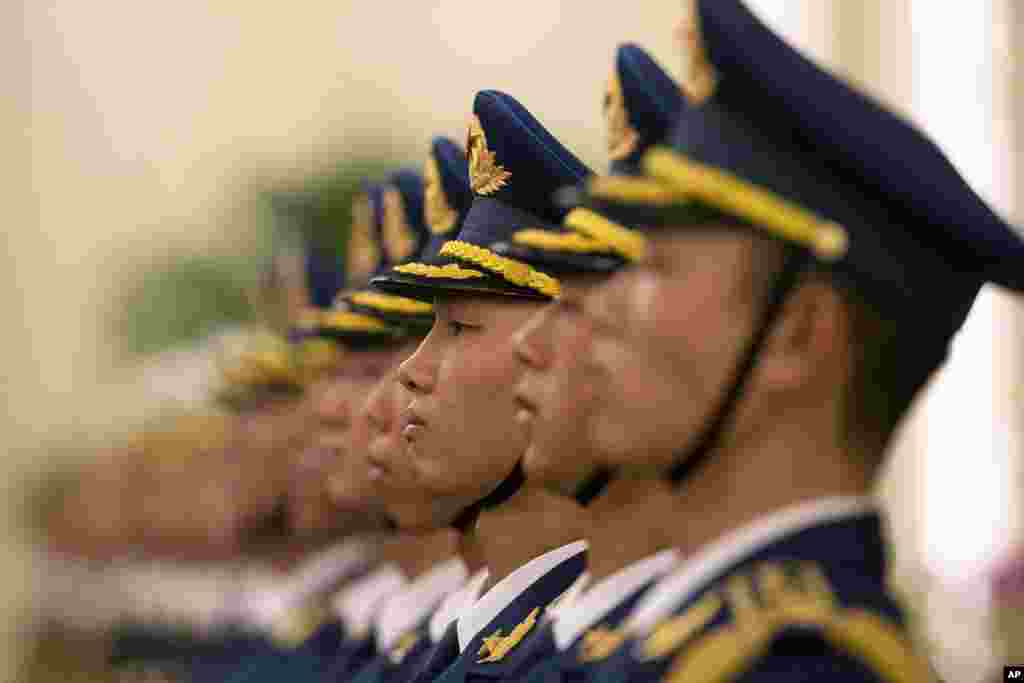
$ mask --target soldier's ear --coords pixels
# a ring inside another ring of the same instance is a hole
[[[760,356],[757,368],[758,382],[765,390],[775,392],[791,390],[813,383],[825,381],[841,385],[848,357],[846,339],[848,320],[846,308],[838,291],[827,282],[813,278],[799,286],[790,293],[770,333]]]

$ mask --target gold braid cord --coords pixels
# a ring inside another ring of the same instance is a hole
[[[392,328],[378,319],[368,315],[346,311],[329,311],[323,315],[322,324],[324,328],[344,331],[371,332],[390,332]]]
[[[410,263],[394,267],[394,272],[429,278],[448,279],[460,280],[485,277],[484,273],[474,270],[462,267],[457,264],[448,264],[440,266],[418,263]]]
[[[566,226],[605,246],[608,250],[613,252],[630,262],[635,263],[643,261],[647,253],[647,240],[643,234],[614,222],[595,212],[584,208],[575,208],[568,213],[563,221]]]
[[[762,565],[754,574],[732,577],[726,586],[725,594],[734,614],[734,622],[712,632],[682,650],[664,679],[669,683],[719,683],[732,680],[753,668],[759,659],[767,655],[774,638],[785,629],[793,626],[813,629],[832,646],[857,658],[889,683],[925,683],[934,681],[928,664],[914,651],[910,642],[898,626],[879,614],[860,609],[844,609],[838,603],[823,573],[817,565],[804,562],[795,576],[789,576],[780,565],[772,564]]]
[[[364,291],[353,294],[350,299],[353,304],[369,307],[380,311],[410,315],[427,315],[433,313],[433,306],[429,303],[419,301],[405,297]]]
[[[559,233],[542,229],[528,229],[518,231],[513,234],[512,241],[517,244],[543,251],[554,251],[580,253],[608,253],[614,251],[611,246],[601,241],[579,233]]]
[[[556,298],[561,290],[558,280],[533,268],[525,263],[501,256],[485,248],[466,242],[456,240],[445,243],[439,254],[453,257],[482,267],[515,285],[532,289],[548,297]]]

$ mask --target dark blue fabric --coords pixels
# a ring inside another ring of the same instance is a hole
[[[430,651],[426,656],[422,664],[412,678],[413,683],[425,683],[435,680],[454,664],[460,654],[458,646],[457,624],[454,620],[446,629],[442,638]]]
[[[706,104],[684,106],[670,143],[683,156],[724,170],[771,191],[845,227],[850,237],[849,251],[833,270],[889,315],[908,322],[907,331],[920,341],[923,368],[935,367],[944,359],[949,339],[959,329],[982,283],[989,281],[1024,292],[1024,239],[973,192],[938,147],[909,123],[812,63],[759,21],[739,0],[701,0],[698,5],[704,45],[719,77],[718,86]]]
[[[429,229],[425,222],[423,209],[424,205],[424,195],[423,178],[417,171],[407,168],[403,168],[389,175],[385,183],[398,189],[402,197],[407,225],[414,233],[416,242],[412,253],[415,257],[422,253],[430,237]],[[393,255],[389,255],[390,262],[385,265],[390,266],[396,264]]]
[[[580,661],[580,650],[585,634],[579,637],[563,651],[557,651],[550,657],[540,661],[520,678],[531,683],[573,683],[586,680],[589,671],[593,667],[592,663]],[[604,628],[615,629],[619,627],[639,601],[656,582],[651,581],[625,597],[607,614],[590,628]]]
[[[643,154],[651,145],[662,142],[678,118],[682,105],[682,96],[678,85],[654,60],[648,53],[638,46],[626,43],[617,49],[615,65],[621,86],[627,117],[638,136],[638,144],[628,157],[611,162],[611,174],[635,172],[639,161]]]
[[[842,607],[866,610],[884,617],[901,629],[905,624],[901,609],[885,588],[886,560],[880,518],[875,514],[866,514],[814,526],[789,535],[758,549],[715,576],[689,596],[680,596],[682,601],[672,615],[683,614],[710,592],[720,590],[730,578],[750,570],[763,562],[781,563],[812,562],[822,569]],[[861,673],[865,665],[851,656],[826,644],[818,634],[801,631],[783,631],[767,657],[755,663],[746,681],[787,680],[774,672],[800,670],[802,661],[810,671],[831,667],[845,676],[841,681],[872,681],[877,679]],[[637,655],[639,643],[628,641],[610,657],[584,668],[582,679],[604,683],[627,681],[660,681],[676,655],[704,635],[732,622],[731,610],[725,605],[693,639],[683,643],[673,652],[659,659],[641,660]],[[757,676],[763,669],[764,679]],[[815,680],[804,677],[793,680]]]
[[[568,589],[585,569],[586,553],[579,553],[556,566],[519,595],[473,638],[459,656],[436,680],[445,683],[456,683],[471,681],[513,680],[522,674],[540,658],[554,653],[554,646],[549,635],[545,638],[543,625],[538,616],[538,622],[524,640],[499,661],[486,663],[478,662],[480,649],[485,639],[498,630],[507,635],[536,608],[544,608]]]

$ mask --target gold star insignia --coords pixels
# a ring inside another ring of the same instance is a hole
[[[481,657],[476,663],[489,663],[499,661],[505,657],[512,649],[518,645],[534,626],[542,609],[538,607],[532,610],[524,621],[517,625],[508,636],[501,637],[500,628],[491,636],[484,639],[484,643],[478,652]]]

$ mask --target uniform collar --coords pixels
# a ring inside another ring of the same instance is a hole
[[[387,598],[374,619],[378,651],[388,653],[401,637],[421,624],[442,599],[463,584],[467,577],[467,571],[464,564],[460,558],[456,557],[436,564],[397,593]]]
[[[335,596],[333,603],[336,612],[346,626],[348,632],[353,638],[362,639],[369,635],[373,616],[384,599],[402,589],[408,581],[397,565],[390,563],[386,563],[363,578],[358,580]]]
[[[485,568],[476,572],[465,582],[463,586],[446,597],[432,616],[428,628],[432,643],[439,643],[443,638],[448,627],[458,618],[462,611],[472,605],[479,597],[489,575],[489,571]]]
[[[255,578],[256,585],[245,592],[242,610],[243,620],[254,624],[259,628],[271,628],[282,615],[302,604],[313,596],[327,590],[365,569],[370,555],[366,542],[358,540],[350,540],[331,547],[315,555],[293,571],[283,576],[275,573],[259,575]]]
[[[561,563],[586,551],[587,545],[585,541],[577,541],[552,550],[528,562],[514,571],[495,585],[459,617],[457,623],[460,652],[464,650],[477,634],[493,620],[520,595],[534,583]]]
[[[650,556],[623,568],[587,589],[575,600],[559,606],[553,621],[553,637],[559,650],[566,650],[586,631],[605,617],[621,602],[633,594],[646,584],[665,575],[678,563],[679,555],[673,548]]]
[[[675,572],[653,588],[640,602],[626,623],[626,631],[637,636],[645,635],[676,608],[717,576],[760,549],[807,528],[849,518],[863,516],[873,512],[876,503],[869,497],[826,497],[786,507],[730,532],[700,549]]]

